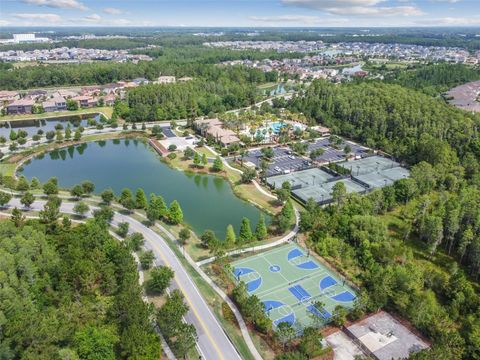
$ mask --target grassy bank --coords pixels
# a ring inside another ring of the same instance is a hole
[[[98,107],[86,108],[73,111],[64,111],[47,113],[37,114],[6,115],[0,117],[0,122],[5,121],[35,120],[42,119],[46,119],[60,117],[80,115],[94,115],[99,113],[103,113],[107,118],[111,118],[113,111],[113,107]]]

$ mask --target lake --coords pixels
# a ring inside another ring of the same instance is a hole
[[[146,194],[155,193],[163,196],[167,204],[176,199],[180,204],[184,214],[184,219],[197,234],[201,234],[207,229],[213,230],[220,239],[224,239],[226,226],[231,223],[238,234],[242,216],[250,219],[253,231],[260,215],[260,210],[235,196],[229,183],[222,178],[210,175],[188,173],[176,170],[161,162],[159,157],[149,145],[140,140],[116,139],[81,144],[53,151],[39,156],[24,164],[21,174],[30,179],[35,176],[43,183],[53,176],[57,177],[61,187],[68,188],[85,180],[92,180],[96,185],[96,194],[110,187],[118,196],[123,188],[130,188],[134,194],[137,188],[143,188]]]
[[[57,117],[44,119],[26,120],[4,121],[0,121],[0,136],[5,136],[8,140],[11,130],[17,131],[21,129],[26,131],[29,137],[37,134],[38,130],[42,130],[45,132],[55,130],[55,125],[60,124],[65,128],[69,125],[72,129],[79,126],[87,127],[88,119],[93,119],[98,122],[100,119],[100,114],[92,114],[88,115],[81,115]]]

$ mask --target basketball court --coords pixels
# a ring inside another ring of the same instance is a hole
[[[288,322],[300,333],[306,326],[322,326],[329,322],[336,307],[340,305],[349,308],[353,307],[356,294],[340,277],[309,255],[308,251],[295,244],[290,244],[240,260],[232,264],[232,274],[237,282],[243,281],[246,285],[249,294],[257,296],[265,306],[265,311],[272,321],[275,328],[280,322]]]

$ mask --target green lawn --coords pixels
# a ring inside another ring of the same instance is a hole
[[[36,114],[13,115],[1,116],[0,121],[32,120],[38,119],[57,118],[55,117],[67,116],[82,115],[102,113],[109,118],[112,117],[113,107],[108,107],[97,107],[81,109],[74,111],[65,111],[48,113]]]

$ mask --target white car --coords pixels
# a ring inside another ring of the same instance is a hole
[[[281,172],[281,170],[277,165],[275,168],[274,166],[274,170],[277,172]]]
[[[294,155],[290,155],[289,158],[293,160],[294,158],[295,160],[295,156]]]
[[[285,171],[284,169],[284,174],[289,174],[291,172],[290,169],[286,169]]]

